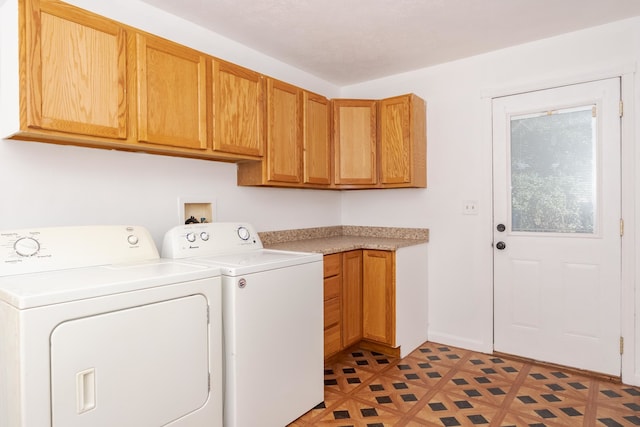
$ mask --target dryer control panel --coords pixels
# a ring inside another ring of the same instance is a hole
[[[144,227],[109,225],[102,226],[55,227],[11,230],[0,230],[0,276],[75,268],[159,259],[159,255],[155,244],[148,231]]]
[[[168,230],[164,237],[161,255],[165,258],[178,259],[199,256],[208,256],[256,250],[264,248],[260,238],[251,224],[245,223],[216,222],[212,223],[202,223],[181,225]]]

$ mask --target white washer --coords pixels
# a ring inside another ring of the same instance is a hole
[[[280,251],[264,249],[258,235],[250,224],[242,223],[208,223],[175,227],[166,233],[163,244],[162,256],[166,258],[187,258],[192,262],[220,267],[222,275],[224,360],[225,364],[225,386],[224,427],[283,427],[320,403],[324,400],[323,357],[323,267],[321,254]]]
[[[148,231],[141,227],[117,226],[89,226],[0,231],[0,426],[22,427],[179,426],[222,426],[222,373],[221,294],[219,271],[185,263],[159,259],[158,252]]]

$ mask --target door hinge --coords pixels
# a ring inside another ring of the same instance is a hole
[[[624,221],[621,217],[620,222],[620,237],[623,237],[624,233]]]
[[[621,99],[619,102],[619,117],[623,117],[624,109],[623,101]]]
[[[620,340],[620,355],[622,355],[624,351],[624,339],[621,335]]]

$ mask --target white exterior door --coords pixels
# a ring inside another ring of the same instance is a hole
[[[620,79],[603,80],[493,99],[494,196],[494,347],[497,351],[612,375],[620,375],[621,219],[620,158]]]

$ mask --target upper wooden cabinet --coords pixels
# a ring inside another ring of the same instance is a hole
[[[213,80],[212,89],[213,109],[212,113],[213,121],[213,150],[257,157],[264,155],[264,88],[265,84],[263,76],[258,73],[230,63],[215,59],[213,63]]]
[[[304,152],[303,163],[304,179],[304,183],[309,184],[314,184],[327,185],[331,184],[331,150],[330,127],[330,115],[329,102],[326,97],[305,91],[303,93],[303,130]]]
[[[302,90],[275,80],[268,79],[268,154],[262,163],[247,163],[239,165],[238,176],[238,185],[265,185],[314,188],[355,189],[407,187],[426,187],[426,104],[421,98],[411,94],[380,100],[336,99],[329,101],[324,97],[303,91],[302,101],[303,163],[300,170],[299,157],[299,146],[293,143],[300,121],[300,117],[290,117],[287,129],[274,127],[277,117],[287,117],[283,112],[288,90],[289,106],[293,105],[294,93]],[[303,172],[303,180],[299,178],[298,170]]]
[[[373,100],[338,99],[332,100],[333,108],[333,137],[334,151],[335,185],[372,185],[377,183],[376,159],[377,126],[377,103]]]
[[[245,162],[238,165],[238,185],[263,185],[305,187],[326,187],[330,182],[330,172],[329,103],[326,98],[275,79],[267,78],[267,152],[262,162]]]
[[[413,94],[381,100],[342,99],[332,100],[291,85],[56,0],[0,0],[0,37],[3,41],[0,104],[4,119],[0,123],[0,137],[125,150],[238,162],[238,184],[331,189],[426,187],[426,108],[423,100]]]
[[[335,183],[342,188],[383,188],[406,187],[426,187],[426,105],[424,100],[412,94],[375,101],[357,100],[333,100],[333,123],[335,159]]]
[[[382,186],[388,187],[395,186],[426,187],[426,106],[424,100],[412,94],[379,100],[379,108],[378,155],[379,181]]]
[[[114,22],[63,3],[32,0],[20,2],[23,26],[23,41],[20,45],[20,68],[24,78],[20,78],[20,98],[21,106],[20,129],[25,130],[52,131],[54,136],[57,132],[117,139],[126,139],[128,134],[126,93],[127,73],[127,34],[123,27]]]
[[[230,161],[261,158],[264,148],[264,129],[263,78],[260,74],[216,60],[198,51],[146,33],[57,0],[10,0],[3,3],[0,35],[8,52],[3,58],[0,104],[4,113],[0,132],[2,137],[115,149],[140,150],[152,153]]]
[[[199,52],[154,36],[136,34],[137,56],[137,99],[138,141],[156,144],[203,150],[207,149],[206,66],[207,57]]]

